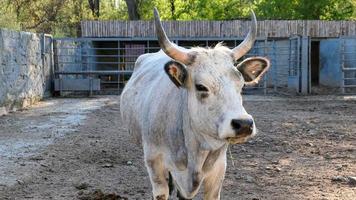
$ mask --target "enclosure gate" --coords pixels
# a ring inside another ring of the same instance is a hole
[[[289,39],[289,44],[290,48],[289,51],[289,55],[288,78],[288,88],[295,88],[297,92],[301,92],[301,47],[300,49],[301,43],[301,37],[299,36],[294,36]]]
[[[268,86],[273,88],[273,92],[283,92],[287,90],[293,90],[298,93],[301,92],[302,82],[302,45],[302,38],[299,36],[294,36],[288,39],[280,39],[272,40],[268,41],[268,52],[267,56],[271,59],[271,68],[268,74],[269,75],[267,83]]]
[[[41,51],[42,65],[45,66],[51,66],[49,67],[43,67],[43,74],[45,82],[44,86],[45,86],[44,90],[45,92],[44,96],[50,96],[52,91],[53,91],[52,85],[52,81],[54,76],[53,71],[54,73],[53,64],[54,60],[53,55],[53,39],[52,35],[46,34],[42,34],[41,41]]]
[[[356,37],[341,37],[340,40],[340,64],[342,73],[341,82],[341,92],[344,94],[355,94],[356,92]]]
[[[54,78],[54,89],[60,93],[67,91],[85,91],[91,94],[94,92],[103,93],[116,93],[121,91],[128,80],[133,71],[134,64],[139,55],[147,53],[157,52],[160,48],[156,38],[142,38],[137,39],[127,38],[62,38],[55,40],[54,45]],[[195,39],[183,38],[173,39],[176,44],[188,48],[194,46],[211,47],[222,41],[230,48],[237,46],[244,38],[203,38]],[[258,38],[253,49],[244,57],[255,56],[268,56],[268,44],[266,38]],[[261,83],[253,87],[247,87],[244,91],[248,93],[267,92],[267,77],[270,75],[268,73]]]
[[[86,91],[90,93],[96,92],[101,93],[120,93],[133,71],[135,61],[140,54],[157,52],[160,48],[156,38],[64,38],[62,39],[56,39],[54,43],[55,63],[54,75],[55,77],[55,91]],[[271,68],[260,83],[256,86],[243,88],[244,93],[254,94],[261,93],[266,94],[271,87],[275,93],[288,89],[292,89],[298,92],[307,93],[309,89],[309,50],[310,39],[298,36],[287,39],[277,40],[268,40],[265,38],[258,38],[253,47],[245,57],[256,56],[267,56],[271,61]],[[232,48],[238,45],[244,38],[177,38],[172,40],[180,46],[188,48],[193,46],[212,47],[222,41],[227,47]]]
[[[94,91],[117,92],[128,78],[128,76],[132,73],[134,61],[140,54],[145,53],[145,49],[140,46],[132,45],[128,46],[120,40],[116,38],[63,38],[61,39],[56,39],[54,44],[55,66],[54,70],[55,78],[55,91],[58,91],[60,94],[65,91],[88,91],[91,95]]]

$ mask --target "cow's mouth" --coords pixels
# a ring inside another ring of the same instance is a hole
[[[247,128],[243,129],[240,129],[240,133],[239,131],[235,136],[225,138],[227,139],[225,140],[227,140],[229,144],[241,144],[247,142],[248,139],[254,136],[254,134],[251,128]]]
[[[246,142],[250,137],[248,136],[238,136],[236,137],[229,137],[225,140],[227,140],[229,144],[241,144]]]

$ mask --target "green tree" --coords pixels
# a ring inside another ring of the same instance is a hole
[[[51,33],[56,36],[80,36],[80,21],[85,20],[151,20],[153,17],[153,7],[158,7],[162,20],[228,20],[245,18],[249,18],[249,9],[253,8],[257,15],[258,19],[314,19],[333,20],[356,19],[356,14],[354,11],[356,7],[356,0],[0,0],[0,27],[5,27],[17,30]]]
[[[315,1],[303,0],[299,0],[298,4],[295,10],[296,10],[299,15],[295,18],[302,19],[312,19],[317,20],[321,19],[330,20],[337,20],[346,19],[351,17],[353,13],[353,6],[350,0],[319,0]]]
[[[327,20],[333,20],[350,19],[353,14],[353,11],[355,7],[354,0],[262,0],[254,2],[259,18],[270,19],[299,19],[318,20],[322,19]]]
[[[20,30],[21,28],[19,23],[15,20],[13,19],[16,19],[16,14],[13,8],[7,5],[7,2],[1,1],[0,2],[0,28],[7,28],[15,30]]]
[[[260,0],[262,1],[257,1],[254,3],[256,8],[256,13],[259,19],[295,19],[296,13],[295,9],[297,5],[299,0]]]

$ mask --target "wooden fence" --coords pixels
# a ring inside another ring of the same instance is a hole
[[[309,36],[318,38],[348,36],[356,36],[356,21],[333,21],[311,20],[266,20],[262,21],[258,21],[258,37],[281,38],[289,37],[292,35],[298,35]],[[174,38],[220,38],[224,37],[233,38],[241,38],[245,36],[250,26],[251,21],[236,20],[231,21],[166,21],[162,22],[164,28],[168,36]],[[146,38],[155,37],[155,27],[153,21],[82,21],[81,23],[82,37],[116,37],[139,38]]]

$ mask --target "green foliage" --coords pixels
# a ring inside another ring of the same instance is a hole
[[[0,5],[0,27],[8,28],[17,30],[50,33],[57,37],[68,36],[80,36],[80,22],[85,19],[90,20],[96,19],[96,18],[91,11],[89,5],[88,0],[1,0]],[[99,19],[108,20],[120,19],[125,20],[127,19],[126,6],[123,0],[118,1],[119,8],[115,8],[115,0],[101,0],[101,14]]]
[[[228,20],[248,18],[250,9],[253,9],[259,19],[311,19],[334,20],[341,20],[356,19],[356,14],[354,11],[356,7],[356,0],[136,0],[140,19],[145,20],[151,20],[153,17],[153,8],[158,7],[162,20]],[[50,33],[58,37],[63,36],[80,36],[80,22],[83,20],[128,20],[128,9],[125,0],[100,0],[99,16],[93,14],[89,5],[89,0],[0,0],[0,27],[2,27],[19,30]]]
[[[255,2],[259,18],[270,19],[296,19],[319,20],[335,20],[350,19],[353,14],[353,9],[356,8],[354,4],[355,0],[261,0]]]
[[[101,3],[101,14],[100,19],[107,20],[128,20],[127,9],[126,4],[124,0],[117,1],[117,5],[115,5],[115,1],[107,1],[109,0],[104,1],[102,0]],[[117,6],[119,7],[114,7]]]
[[[17,21],[13,20],[16,19],[16,15],[12,8],[7,6],[6,2],[0,1],[0,28],[6,28],[16,30],[21,30],[20,25]]]
[[[295,13],[298,12],[294,9],[296,8],[298,4],[298,0],[262,0],[260,1],[255,3],[256,7],[257,7],[256,11],[256,15],[263,19],[294,19],[297,14]]]
[[[140,12],[142,19],[153,19],[153,12],[152,14],[153,7],[157,7],[160,12],[161,18],[165,20],[219,20],[227,20],[243,18],[247,16],[249,8],[252,6],[251,0],[155,0],[147,1],[141,1]],[[172,3],[174,6],[174,11],[172,11]]]

